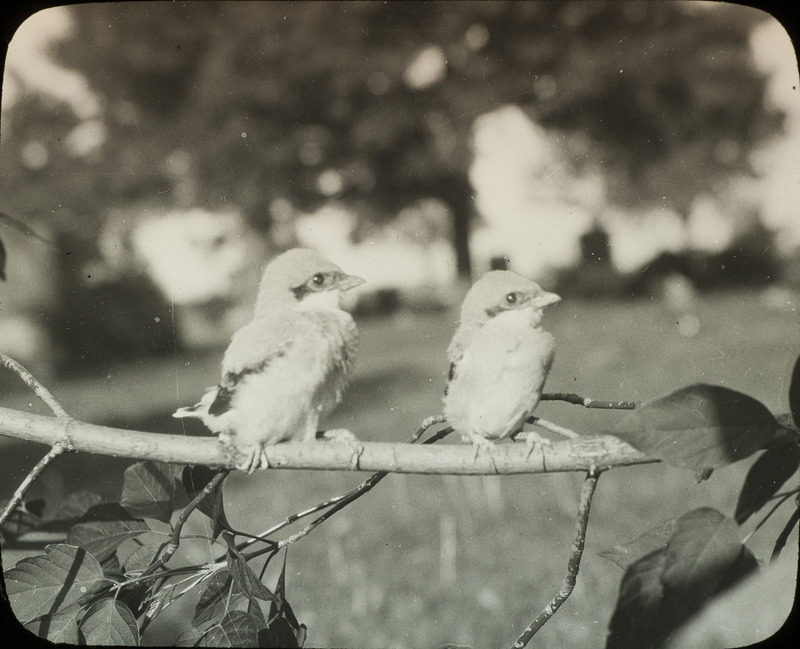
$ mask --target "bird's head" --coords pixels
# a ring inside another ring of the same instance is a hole
[[[507,313],[522,318],[531,326],[538,326],[542,320],[544,307],[558,302],[561,298],[557,294],[545,291],[536,283],[512,271],[498,270],[488,272],[475,282],[466,295],[461,307],[459,328],[451,344],[450,358],[466,346],[473,333],[489,321],[498,317],[508,318]]]
[[[359,277],[347,274],[338,266],[314,250],[302,248],[294,248],[283,253],[272,260],[265,269],[260,286],[255,310],[256,316],[269,313],[281,308],[318,309],[339,309],[343,292],[360,285],[366,281]]]

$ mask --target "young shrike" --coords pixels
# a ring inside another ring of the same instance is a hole
[[[342,293],[363,283],[362,278],[347,274],[314,250],[297,248],[280,254],[266,267],[259,288],[253,319],[234,334],[222,360],[221,380],[217,386],[208,389],[197,405],[178,409],[173,416],[198,418],[218,437],[234,460],[241,458],[236,467],[249,473],[269,466],[265,451],[266,446],[292,440],[315,440],[319,420],[331,412],[341,399],[357,348],[357,328],[350,314],[340,308]],[[324,433],[326,437],[354,443],[355,438],[349,431],[335,430]]]
[[[561,300],[558,295],[545,291],[537,284],[511,271],[500,270],[487,272],[469,290],[461,307],[460,324],[448,348],[448,357],[451,362],[449,382],[444,396],[444,416],[464,440],[473,444],[477,451],[481,448],[492,449],[496,440],[515,437],[519,433],[539,402],[545,381],[554,359],[555,343],[553,336],[540,327],[544,308]],[[529,440],[540,441],[539,435],[530,435]]]

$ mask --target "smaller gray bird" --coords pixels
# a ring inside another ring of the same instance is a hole
[[[540,326],[544,307],[560,301],[560,296],[543,290],[538,284],[512,271],[489,271],[475,282],[467,294],[461,307],[460,324],[448,348],[448,357],[451,362],[450,377],[444,400],[444,415],[464,440],[479,448],[492,448],[495,440],[514,437],[519,433],[539,402],[545,381],[554,360],[555,338]]]

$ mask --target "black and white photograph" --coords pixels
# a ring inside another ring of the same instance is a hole
[[[425,649],[722,649],[796,642],[800,460],[800,80],[791,24],[765,6],[708,0],[154,1],[10,5],[2,10],[4,57],[0,119],[0,630],[20,646],[75,645]]]

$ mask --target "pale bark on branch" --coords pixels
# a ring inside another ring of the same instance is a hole
[[[553,442],[550,446],[535,446],[532,451],[523,443],[498,443],[491,454],[466,444],[416,445],[405,443],[363,442],[363,450],[358,454],[356,470],[375,472],[470,475],[535,473],[599,470],[620,466],[656,462],[617,438],[605,435]],[[0,435],[52,446],[65,439],[65,425],[69,426],[70,450],[102,455],[142,460],[232,468],[232,462],[226,456],[216,438],[160,434],[101,426],[73,420],[67,424],[60,418],[37,415],[0,407]],[[268,447],[267,454],[270,466],[277,469],[354,470],[354,448],[348,444],[332,441],[318,441],[311,443],[290,442]]]

